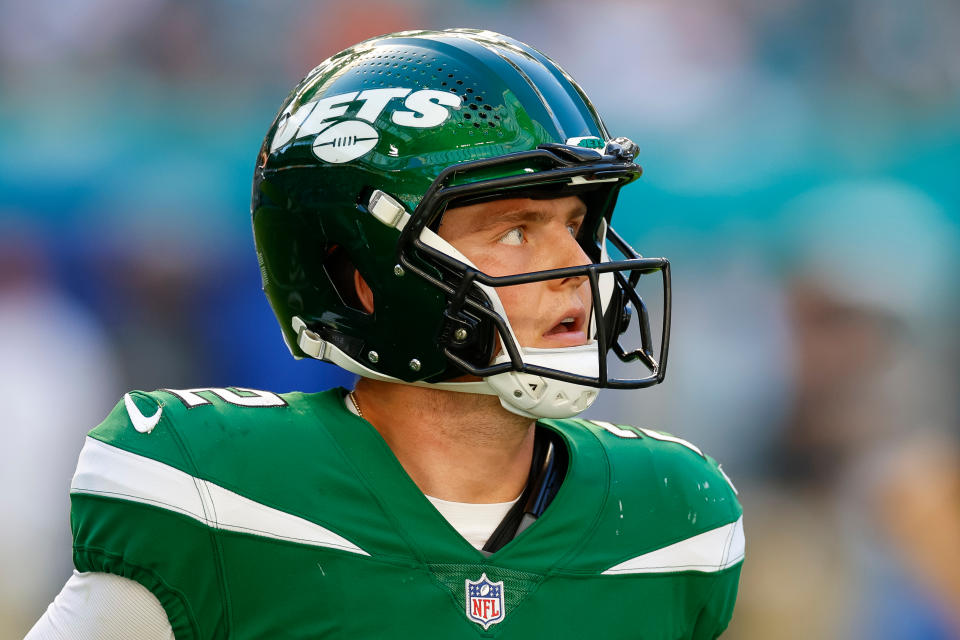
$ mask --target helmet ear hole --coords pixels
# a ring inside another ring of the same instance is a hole
[[[357,270],[342,246],[334,245],[328,251],[324,261],[324,269],[337,294],[344,305],[360,313],[369,315],[372,313],[367,310],[357,291],[355,276]]]

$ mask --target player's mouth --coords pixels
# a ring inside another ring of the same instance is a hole
[[[571,308],[565,311],[543,336],[547,341],[550,347],[577,346],[585,344],[589,341],[586,334],[586,312],[583,308],[575,309]]]

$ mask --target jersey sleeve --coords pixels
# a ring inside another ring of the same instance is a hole
[[[735,509],[728,517],[738,516],[730,536],[726,542],[724,559],[720,565],[721,569],[714,574],[716,582],[697,619],[690,640],[713,640],[721,636],[732,619],[737,596],[741,571],[745,555],[745,538],[743,526],[743,511],[736,497],[738,492],[730,479],[716,460],[705,454],[701,454],[715,481],[723,487]]]
[[[742,561],[717,577],[717,582],[698,618],[690,640],[713,640],[721,635],[726,629],[732,617],[737,596],[740,573],[742,565]]]
[[[204,493],[205,484],[196,477],[195,466],[175,427],[178,408],[165,406],[161,395],[133,392],[117,405],[104,422],[88,434],[71,486],[71,520],[74,564],[79,572],[102,572],[134,580],[148,589],[163,606],[176,638],[216,638],[225,635],[226,614],[220,587],[218,545],[216,535],[204,524],[212,518],[212,501]]]

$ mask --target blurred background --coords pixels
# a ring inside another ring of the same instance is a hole
[[[0,472],[4,525],[0,534],[0,637],[21,637],[59,590],[71,570],[67,487],[84,436],[130,388],[221,386],[314,390],[351,381],[331,366],[291,360],[260,289],[248,218],[250,176],[262,137],[287,91],[324,57],[369,36],[402,29],[471,26],[504,32],[544,50],[580,81],[615,133],[638,141],[646,177],[622,194],[615,225],[643,254],[669,256],[674,268],[674,331],[667,384],[637,393],[607,393],[588,415],[668,431],[693,441],[719,460],[737,485],[746,511],[747,559],[729,639],[960,639],[960,330],[960,250],[960,5],[954,0],[715,0],[709,3],[650,0],[546,1],[469,0],[367,1],[0,0]]]

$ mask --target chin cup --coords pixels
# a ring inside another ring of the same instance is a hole
[[[515,371],[508,371],[487,377],[485,381],[496,391],[504,408],[519,415],[534,418],[565,418],[577,415],[593,404],[598,394],[598,389],[571,382]],[[595,377],[598,373],[598,347],[595,341],[582,346],[547,349],[533,348],[520,348],[524,362],[552,369],[566,371],[588,377]],[[494,364],[510,363],[510,355],[502,353],[494,360]]]

